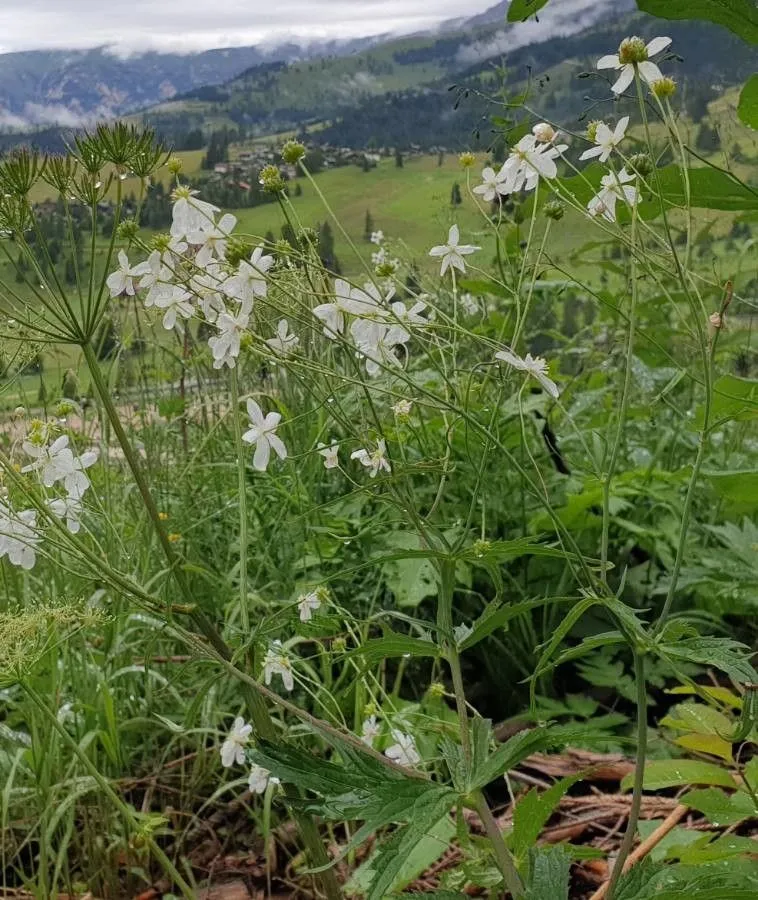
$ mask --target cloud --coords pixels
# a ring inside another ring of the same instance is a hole
[[[444,19],[481,12],[492,4],[493,0],[436,0],[432,5],[426,0],[279,0],[275,4],[254,3],[248,0],[109,0],[3,0],[0,4],[0,51],[42,48],[76,48],[108,46],[112,53],[133,55],[156,49],[187,53],[214,47],[241,46],[291,37],[319,39],[364,36],[391,31],[409,31],[432,27]]]
[[[24,105],[24,116],[28,124],[36,126],[49,125],[56,125],[73,128],[88,124],[89,118],[79,114],[62,104],[42,104],[29,102]]]

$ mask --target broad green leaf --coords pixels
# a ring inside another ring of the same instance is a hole
[[[384,637],[370,640],[349,653],[348,657],[361,657],[369,666],[386,658],[407,656],[412,657],[435,657],[439,656],[440,651],[437,645],[431,641],[426,641],[404,635],[392,633]]]
[[[392,893],[401,891],[437,860],[449,847],[455,835],[455,826],[449,815],[445,814],[421,839],[408,856],[389,888]],[[346,887],[347,893],[351,896],[358,894],[365,896],[368,892],[375,874],[374,864],[378,851],[377,849],[352,875]],[[452,897],[459,897],[453,893]]]
[[[719,377],[714,383],[711,410],[711,422],[724,422],[729,420],[746,421],[758,417],[758,380],[743,378],[730,374]],[[694,423],[696,427],[702,427],[704,416],[704,407],[701,403],[697,410]]]
[[[676,826],[654,847],[650,854],[651,860],[656,861],[680,857],[675,851],[679,848],[685,848],[696,842],[707,842],[713,833],[704,833],[680,826]],[[642,840],[647,839],[661,824],[663,820],[659,819],[639,820],[638,825],[638,831]]]
[[[689,176],[692,207],[731,211],[745,211],[758,209],[758,190],[752,188],[725,172],[708,166],[689,169]],[[670,165],[658,170],[657,183],[660,187],[662,196],[667,203],[682,206],[686,203],[684,183],[678,166]],[[656,187],[656,178],[650,175],[649,182],[651,186]]]
[[[758,864],[751,860],[733,857],[727,865],[723,862],[709,862],[696,866],[672,866],[645,860],[639,866],[635,866],[622,879],[615,900],[753,900],[758,894]]]
[[[659,645],[657,649],[661,656],[670,660],[679,660],[711,666],[724,672],[736,681],[742,683],[753,683],[758,681],[758,675],[748,659],[754,653],[746,645],[728,638],[699,637],[679,640],[675,643]]]
[[[695,760],[680,759],[676,760],[651,760],[646,763],[643,786],[645,790],[658,790],[667,788],[694,784],[715,785],[732,788],[736,786],[734,780],[728,770],[711,763]],[[635,774],[631,773],[622,780],[621,786],[622,790],[627,790],[632,786]]]
[[[711,824],[717,827],[726,827],[740,822],[748,818],[758,817],[758,810],[749,794],[739,790],[731,794],[726,793],[718,788],[712,787],[690,791],[683,795],[678,802],[697,810],[703,814]]]
[[[729,502],[732,510],[739,512],[750,512],[758,509],[758,469],[745,469],[741,470],[718,470],[704,471],[703,473],[708,479],[716,493]]]
[[[543,848],[536,848],[531,854],[529,870],[530,874],[529,879],[525,887],[524,900],[568,900],[569,894],[569,876],[572,857],[568,849],[560,845]]]
[[[684,749],[719,757],[728,763],[732,762],[732,744],[717,735],[708,735],[691,733],[683,735],[675,739],[674,743]]]
[[[731,834],[727,834],[719,837],[702,846],[698,843],[685,848],[677,855],[684,865],[700,865],[704,863],[730,859],[738,856],[747,855],[752,856],[758,853],[758,847],[752,838]]]
[[[391,837],[383,842],[373,861],[374,873],[366,900],[385,900],[396,882],[402,879],[410,857],[416,852],[420,844],[434,834],[434,830],[438,827],[442,818],[446,817],[456,800],[456,796],[452,791],[428,793],[417,798],[407,816],[408,824],[394,832]],[[435,837],[437,857],[445,848],[439,848],[439,839]],[[412,874],[408,881],[412,880]]]
[[[743,86],[740,94],[738,108],[738,115],[743,123],[753,129],[758,130],[758,74],[753,74]]]
[[[513,827],[509,840],[511,848],[517,860],[525,860],[530,850],[535,844],[543,828],[565,794],[573,784],[583,777],[580,773],[560,780],[546,790],[539,791],[535,787],[518,800],[514,810]]]
[[[703,703],[692,703],[686,702],[679,704],[672,708],[659,724],[672,729],[704,735],[710,735],[725,736],[733,730],[733,723],[731,719],[718,710]]]
[[[519,22],[524,21],[531,16],[535,14],[547,4],[550,0],[512,0],[508,9],[507,20],[510,22]]]
[[[735,709],[742,709],[742,700],[735,692],[727,688],[717,686],[705,685],[680,685],[665,691],[669,694],[680,695],[702,695],[713,699],[725,705]]]
[[[691,20],[698,19],[708,21],[727,28],[749,43],[758,44],[758,8],[753,0],[636,0],[640,10],[665,19],[678,20],[684,19]]]

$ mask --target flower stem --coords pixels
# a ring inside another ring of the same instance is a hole
[[[230,376],[232,414],[238,473],[239,531],[239,576],[240,614],[243,632],[247,636],[250,628],[247,595],[247,561],[248,537],[246,475],[245,448],[242,439],[242,430],[239,415],[239,392],[237,371],[236,367],[231,369]]]
[[[645,663],[643,654],[638,648],[633,648],[636,689],[637,724],[637,748],[632,799],[627,826],[611,875],[605,900],[613,900],[614,893],[635,839],[641,806],[647,750],[647,703]]]

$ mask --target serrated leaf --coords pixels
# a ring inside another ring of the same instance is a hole
[[[536,848],[530,855],[530,877],[525,887],[524,900],[568,900],[569,893],[569,876],[572,857],[567,848],[559,845],[545,848]]]
[[[758,130],[758,74],[753,74],[743,86],[740,94],[738,106],[738,113],[739,117],[744,124],[753,129]]]
[[[668,859],[679,858],[676,852],[671,852],[679,848],[686,848],[693,843],[700,842],[704,843],[708,841],[713,833],[695,831],[681,826],[676,826],[665,835],[653,849],[650,854],[652,860],[656,861]],[[659,819],[639,820],[638,829],[641,839],[645,840],[660,826],[663,820]]]
[[[640,10],[665,19],[679,20],[684,19],[690,20],[697,19],[708,21],[727,28],[749,43],[758,44],[758,9],[752,0],[636,0]]]
[[[399,657],[437,657],[441,654],[438,646],[431,641],[426,641],[395,633],[392,633],[384,637],[370,640],[349,653],[347,657],[358,657],[370,665],[381,661],[386,658]]]
[[[718,470],[704,471],[703,475],[707,477],[717,494],[729,502],[732,509],[738,512],[751,512],[758,509],[758,469],[744,469],[740,470]]]
[[[753,651],[746,645],[728,638],[698,637],[696,638],[682,639],[672,644],[663,644],[658,646],[658,652],[665,658],[697,663],[718,668],[739,683],[753,683],[758,681],[758,675],[749,661]]]
[[[546,790],[539,791],[534,787],[516,802],[513,817],[513,828],[509,840],[511,850],[518,861],[524,860],[536,842],[544,826],[570,787],[582,778],[580,773],[561,779]]]
[[[758,809],[749,794],[743,791],[737,791],[729,795],[719,788],[712,787],[687,792],[680,798],[679,802],[701,812],[711,824],[717,827],[725,827],[740,823],[746,819],[758,817]]]
[[[633,868],[623,876],[615,900],[753,900],[758,894],[758,867],[754,862],[734,857],[729,863],[705,863],[698,866],[666,865],[648,860]]]
[[[556,597],[536,600],[526,600],[502,606],[499,602],[494,602],[488,606],[482,614],[472,625],[472,631],[468,636],[459,646],[460,651],[469,649],[496,630],[505,626],[513,619],[532,610],[551,603],[560,602]]]
[[[712,785],[735,788],[735,782],[728,770],[711,763],[695,760],[679,759],[681,760],[649,760],[646,765],[643,786],[645,790],[654,790],[695,784]],[[621,786],[622,790],[627,790],[632,786],[635,774],[631,773],[622,779]]]

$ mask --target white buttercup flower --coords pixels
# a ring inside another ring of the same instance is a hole
[[[617,94],[622,93],[634,80],[636,70],[644,81],[650,84],[664,78],[658,66],[650,61],[650,57],[657,55],[666,49],[671,43],[671,37],[656,37],[646,44],[640,37],[631,37],[623,40],[620,45],[618,53],[604,56],[597,61],[596,68],[601,69],[611,69],[620,70],[619,77],[612,87],[612,91]]]
[[[282,461],[287,457],[287,450],[280,438],[276,434],[276,430],[281,420],[281,414],[277,412],[270,412],[264,417],[261,409],[257,402],[252,399],[247,400],[247,410],[250,421],[250,429],[241,437],[244,442],[255,445],[255,451],[253,459],[253,466],[260,471],[266,471],[270,458],[272,448]]]
[[[490,202],[505,193],[504,186],[506,176],[501,169],[496,173],[492,167],[485,167],[481,172],[482,183],[473,188],[474,193],[481,196],[484,201]]]
[[[295,335],[289,332],[289,323],[285,318],[278,322],[276,336],[265,341],[269,348],[278,355],[286,356],[295,351],[299,343],[299,338]]]
[[[60,480],[69,496],[75,498],[81,498],[90,485],[90,481],[84,471],[97,461],[97,452],[88,451],[79,456],[75,456],[69,446],[69,437],[65,435],[58,437],[50,446],[40,446],[25,440],[21,446],[27,454],[33,457],[35,461],[21,469],[22,473],[33,471],[40,471],[42,483],[47,487],[51,487]]]
[[[339,446],[336,441],[332,440],[331,445],[327,446],[321,442],[317,446],[317,451],[324,459],[324,468],[327,469],[339,468]]]
[[[591,216],[601,216],[611,222],[616,222],[616,205],[619,198],[634,207],[639,201],[639,192],[636,186],[636,176],[623,168],[617,173],[611,172],[601,179],[601,189],[588,203],[588,211]]]
[[[264,658],[264,679],[266,685],[270,685],[274,675],[279,675],[282,679],[284,687],[287,691],[291,691],[294,686],[294,680],[290,661],[284,650],[280,641],[274,640],[268,649]]]
[[[365,719],[362,724],[361,741],[368,746],[373,747],[374,742],[381,732],[381,726],[378,724],[376,715],[372,715]]]
[[[300,596],[297,603],[299,611],[299,617],[302,622],[309,622],[312,618],[313,612],[318,610],[321,606],[321,596],[319,591],[314,590]]]
[[[122,249],[118,253],[119,268],[109,275],[106,281],[111,297],[114,298],[124,293],[128,296],[134,296],[135,292],[134,279],[144,273],[142,272],[141,264],[134,267],[130,265],[127,255]]]
[[[417,750],[413,737],[401,731],[394,729],[390,732],[395,743],[385,750],[385,755],[400,765],[407,766],[413,766],[419,763],[421,758]]]
[[[440,273],[442,277],[450,266],[465,273],[465,262],[463,257],[473,253],[481,248],[474,245],[463,245],[459,244],[460,236],[458,225],[454,224],[449,228],[448,240],[446,244],[433,247],[429,252],[429,256],[442,258]]]
[[[356,459],[365,467],[371,469],[370,474],[370,478],[375,478],[380,470],[384,470],[389,473],[391,472],[391,467],[389,462],[386,457],[386,444],[383,438],[377,441],[377,447],[371,454],[367,449],[363,448],[353,452],[350,459]]]
[[[507,363],[518,370],[526,372],[538,380],[545,390],[556,400],[559,396],[559,390],[557,386],[548,376],[547,362],[542,357],[534,357],[529,353],[522,359],[510,350],[504,350],[496,353],[494,357]]]
[[[236,717],[228,734],[220,749],[222,766],[226,768],[231,767],[235,762],[240,765],[244,763],[245,759],[244,748],[247,743],[252,732],[252,725],[246,724],[243,717]]]
[[[601,163],[605,163],[613,152],[624,138],[629,121],[629,115],[620,119],[613,130],[603,122],[598,122],[595,131],[595,146],[583,152],[580,157],[580,161],[598,157]]]

